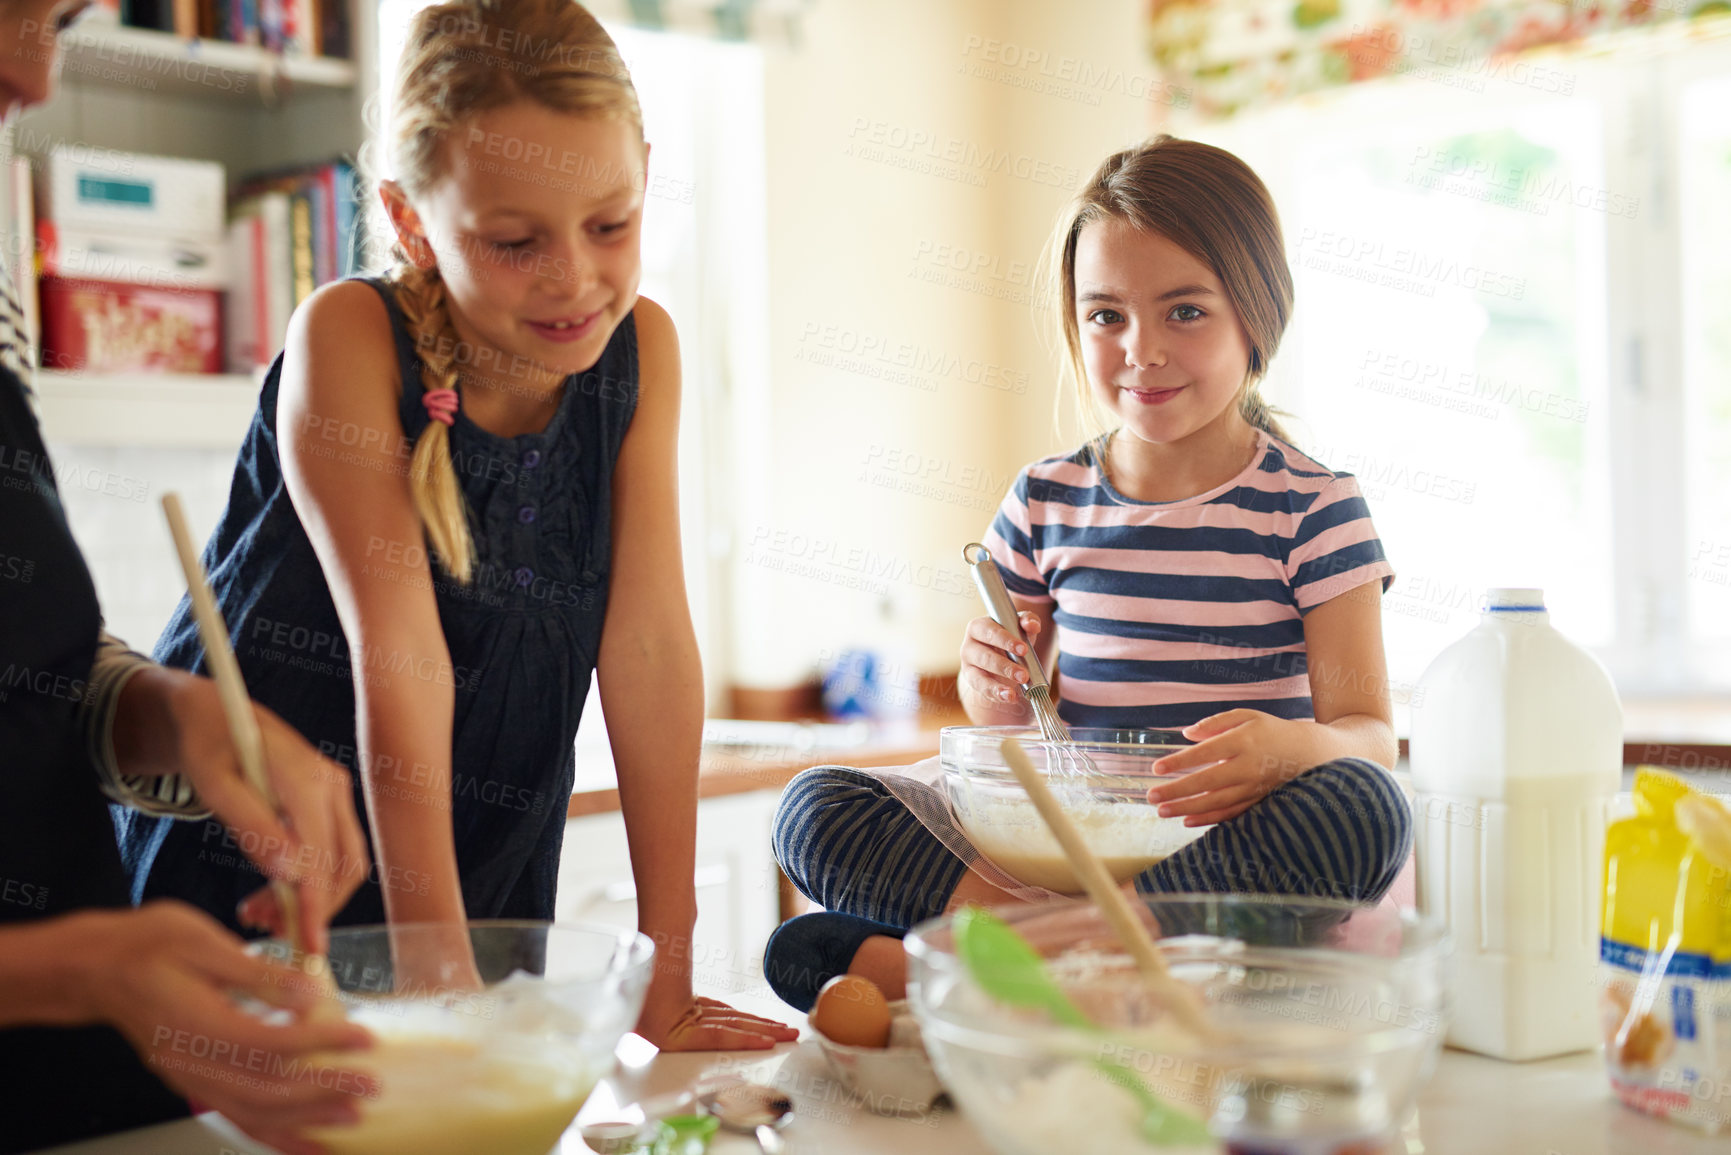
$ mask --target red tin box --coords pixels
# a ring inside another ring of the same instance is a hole
[[[221,295],[219,290],[169,288],[119,282],[46,276],[40,282],[43,368],[101,373],[136,371],[191,373],[219,373],[223,369]]]

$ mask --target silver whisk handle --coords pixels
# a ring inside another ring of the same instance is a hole
[[[1030,681],[1026,691],[1031,694],[1035,688],[1049,687],[1048,681],[1033,646],[1029,645],[1019,623],[1019,616],[1005,586],[999,569],[988,550],[981,543],[972,543],[964,548],[963,555],[971,570],[973,578],[991,617],[1027,648],[1027,653],[1020,659],[1028,671]]]

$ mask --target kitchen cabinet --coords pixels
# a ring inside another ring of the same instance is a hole
[[[779,922],[779,873],[771,851],[770,826],[779,790],[762,790],[699,801],[695,872],[698,920],[689,946],[695,981],[704,991],[722,998],[741,991],[766,992],[761,965],[763,945]],[[631,874],[623,815],[615,810],[568,819],[559,873],[555,918],[635,928],[637,920],[636,890]]]

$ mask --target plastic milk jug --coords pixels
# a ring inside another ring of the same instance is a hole
[[[1622,730],[1620,705],[1611,680],[1598,661],[1551,628],[1540,589],[1492,589],[1480,624],[1430,663],[1413,695],[1409,751],[1415,798],[1417,892],[1420,911],[1445,921],[1454,939],[1456,986],[1447,1043],[1506,1060],[1529,1060],[1591,1048],[1601,1041],[1596,1012],[1602,866],[1609,806],[1621,783]]]

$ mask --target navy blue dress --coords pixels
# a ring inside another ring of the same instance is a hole
[[[491,435],[459,413],[451,430],[451,454],[466,502],[478,560],[470,585],[460,586],[428,561],[451,664],[446,669],[410,668],[398,654],[350,653],[318,561],[283,483],[277,429],[280,354],[265,380],[257,412],[240,453],[227,506],[203,559],[253,699],[273,709],[323,752],[356,773],[356,809],[364,823],[351,666],[359,658],[369,679],[426,678],[450,685],[455,698],[451,799],[456,855],[466,910],[470,918],[551,918],[562,835],[573,779],[573,743],[599,652],[608,594],[613,469],[637,401],[639,372],[634,317],[627,316],[592,369],[567,378],[556,414],[541,433],[508,438]],[[136,902],[164,895],[189,901],[236,930],[235,905],[264,881],[218,822],[154,818],[114,805],[111,810]],[[405,390],[398,411],[410,445],[427,424],[413,339],[388,282],[367,278],[388,306]],[[189,603],[183,598],[153,655],[167,665],[203,671],[204,655]],[[381,877],[376,862],[367,880],[335,921],[344,925],[384,922],[383,886],[424,891],[426,880],[404,875]],[[376,789],[414,799],[432,786],[427,769],[382,761],[371,770]],[[313,445],[341,459],[350,430],[323,427],[312,432]],[[402,545],[379,544],[367,563],[387,572],[403,570]]]

